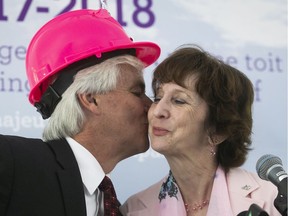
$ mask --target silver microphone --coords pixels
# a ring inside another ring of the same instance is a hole
[[[283,215],[287,216],[287,182],[288,176],[283,167],[281,159],[279,157],[269,154],[265,155],[264,155],[257,161],[256,168],[257,172],[260,178],[267,181],[271,181],[278,189],[278,195],[274,201],[274,205],[279,212]]]
[[[265,155],[264,155],[257,161],[256,168],[257,172],[260,178],[264,180],[270,181],[275,185],[278,187],[278,186],[282,180],[288,177],[287,173],[284,170],[281,159],[279,157],[269,154]]]

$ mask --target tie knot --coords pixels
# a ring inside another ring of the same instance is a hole
[[[112,189],[110,188],[114,188],[112,182],[109,177],[105,176],[101,183],[100,182],[99,189],[102,191],[106,191]]]

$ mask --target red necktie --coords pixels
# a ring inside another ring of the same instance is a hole
[[[109,177],[105,176],[99,186],[99,189],[104,192],[104,215],[107,216],[121,216],[121,214],[119,210],[120,203],[119,202],[117,199],[115,191],[112,183]]]

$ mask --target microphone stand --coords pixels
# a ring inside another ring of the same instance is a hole
[[[282,216],[287,216],[287,197],[286,199],[279,193],[275,200],[274,201],[274,205],[279,212],[280,212]]]
[[[279,212],[280,212],[282,216],[287,216],[287,178],[286,178],[280,182],[278,188],[278,195],[274,201],[274,205]]]

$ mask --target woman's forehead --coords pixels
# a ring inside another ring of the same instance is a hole
[[[188,76],[182,81],[180,80],[172,80],[164,82],[159,81],[161,80],[156,80],[155,85],[155,90],[161,89],[163,85],[169,83],[173,83],[178,85],[182,87],[183,88],[187,89],[191,91],[195,91],[195,86],[198,78],[197,74],[192,74]]]

